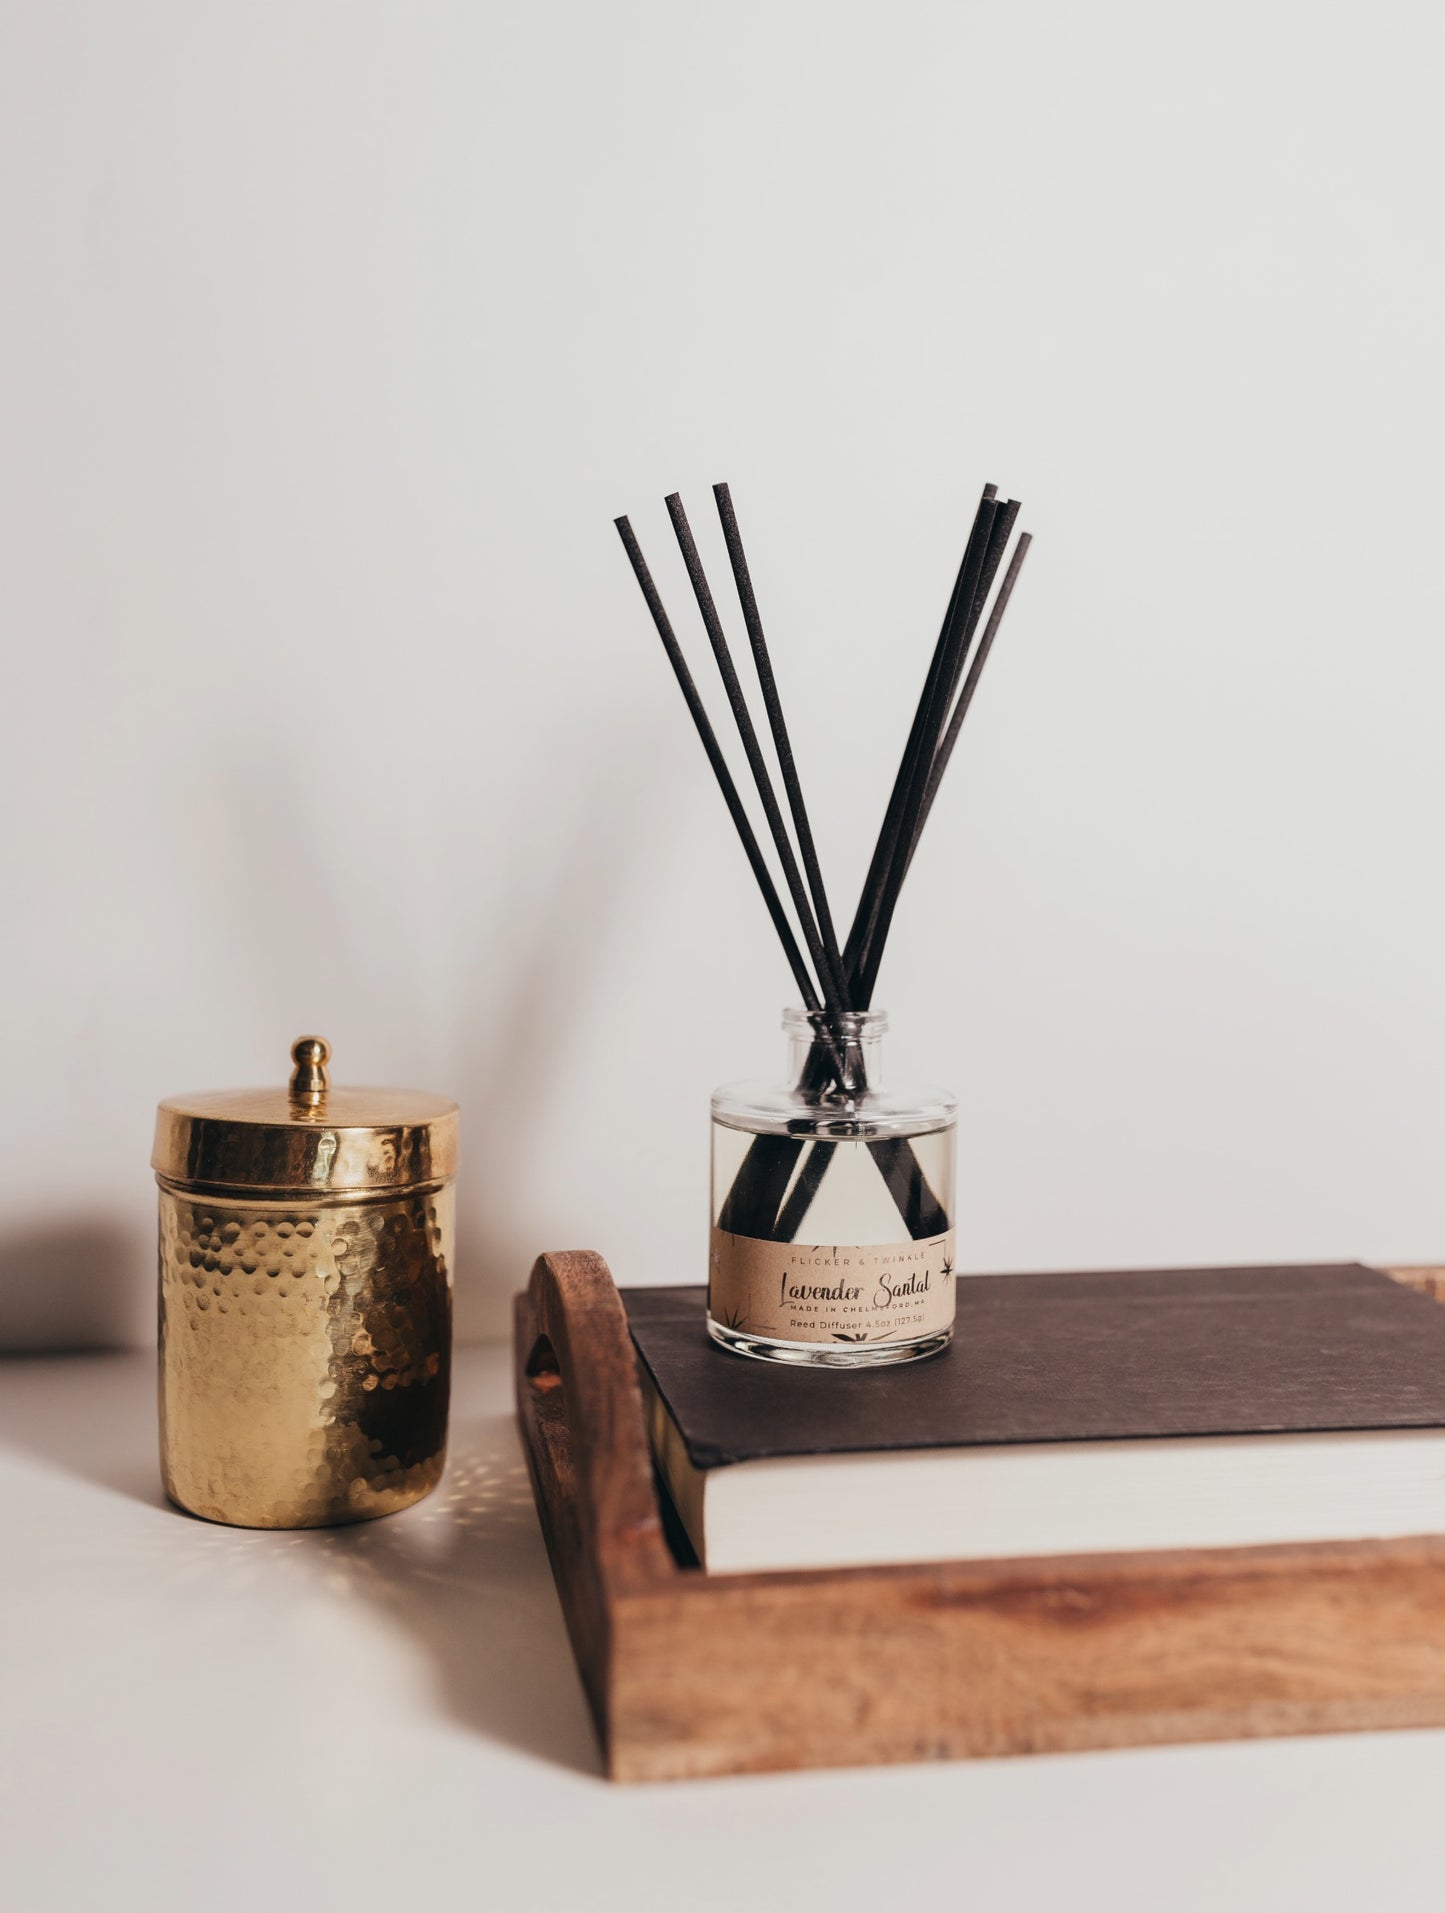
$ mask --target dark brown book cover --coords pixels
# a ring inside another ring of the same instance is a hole
[[[769,1456],[1037,1442],[1445,1426],[1445,1307],[1370,1267],[1349,1264],[965,1277],[957,1282],[956,1337],[946,1353],[925,1362],[872,1370],[810,1372],[733,1356],[710,1344],[704,1329],[703,1287],[622,1290],[635,1344],[697,1467],[708,1468]]]

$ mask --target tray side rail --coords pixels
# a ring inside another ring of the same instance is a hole
[[[527,1287],[515,1300],[515,1384],[517,1412],[538,1511],[572,1644],[604,1753],[610,1757],[610,1704],[617,1602],[628,1592],[668,1588],[679,1572],[664,1539],[631,1340],[623,1306],[604,1259],[590,1251],[544,1254],[535,1264]]]

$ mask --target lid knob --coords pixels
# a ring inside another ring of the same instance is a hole
[[[325,1040],[314,1036],[303,1036],[292,1043],[291,1054],[295,1067],[290,1079],[289,1093],[292,1103],[306,1107],[313,1107],[325,1101],[329,1085],[325,1067],[330,1057],[330,1046]]]

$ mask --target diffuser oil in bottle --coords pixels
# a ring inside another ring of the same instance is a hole
[[[956,1103],[944,1090],[890,1091],[880,1083],[879,1052],[888,1021],[884,1012],[809,1013],[789,1009],[783,1018],[790,1045],[790,1080],[781,1086],[745,1083],[722,1087],[712,1099],[712,1206],[708,1330],[714,1342],[737,1354],[797,1365],[839,1368],[910,1362],[939,1352],[951,1338],[955,1308],[953,1223]]]

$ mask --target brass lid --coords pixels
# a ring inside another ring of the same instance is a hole
[[[318,1037],[302,1037],[292,1047],[293,1072],[286,1088],[229,1091],[167,1098],[158,1105],[152,1165],[160,1181],[204,1191],[283,1195],[290,1193],[368,1194],[440,1183],[456,1174],[459,1114],[454,1101],[420,1092],[377,1088],[332,1088],[326,1073],[330,1045]]]

